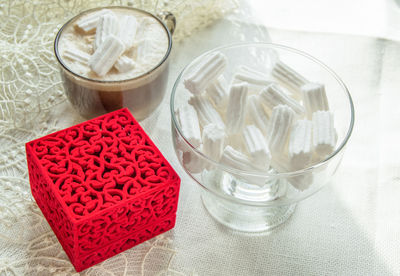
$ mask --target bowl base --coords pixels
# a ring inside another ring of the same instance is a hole
[[[283,223],[291,216],[295,209],[296,204],[274,207],[247,206],[227,201],[208,192],[204,191],[202,195],[202,200],[206,209],[213,218],[220,223],[232,229],[244,232],[260,232],[269,230]]]

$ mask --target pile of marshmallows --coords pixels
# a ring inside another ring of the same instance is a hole
[[[305,168],[323,159],[333,152],[337,140],[332,111],[330,113],[324,85],[310,82],[290,67],[279,60],[274,64],[271,73],[277,82],[271,81],[268,75],[245,66],[239,66],[236,71],[229,87],[223,75],[227,62],[226,56],[219,52],[207,56],[199,65],[190,72],[184,82],[185,88],[190,91],[192,95],[188,105],[181,106],[177,111],[177,115],[183,135],[190,144],[198,149],[211,159],[233,168],[250,172],[268,171],[272,168],[279,172],[288,172]],[[290,92],[277,83],[284,84]]]
[[[138,23],[134,16],[125,15],[117,17],[111,10],[101,10],[101,11],[88,15],[77,21],[74,27],[80,31],[87,34],[95,33],[93,44],[94,53],[91,55],[76,48],[69,48],[64,52],[64,56],[69,59],[89,67],[94,72],[99,76],[103,77],[108,73],[113,66],[122,74],[131,70],[135,67],[135,62],[130,58],[122,54],[133,47]]]

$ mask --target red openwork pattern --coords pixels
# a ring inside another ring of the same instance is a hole
[[[127,109],[122,109],[27,143],[26,148],[32,194],[77,271],[81,271],[118,253],[170,229],[174,226],[178,199],[180,180],[176,173]]]

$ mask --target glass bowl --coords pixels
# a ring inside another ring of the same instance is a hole
[[[239,231],[252,232],[265,231],[277,226],[287,220],[293,212],[297,203],[317,192],[329,181],[336,171],[341,161],[346,143],[351,135],[354,123],[354,109],[352,99],[344,83],[333,71],[320,61],[306,53],[281,45],[266,43],[246,43],[220,47],[207,52],[196,58],[181,72],[174,85],[170,102],[172,134],[175,151],[180,162],[184,169],[202,188],[202,200],[205,207],[213,218],[226,226]],[[334,115],[334,120],[337,137],[336,147],[332,153],[322,160],[306,168],[300,170],[281,173],[274,170],[258,171],[250,171],[236,169],[225,165],[204,155],[200,150],[189,143],[182,133],[181,127],[175,112],[182,106],[187,105],[192,94],[184,87],[183,83],[188,73],[208,55],[217,51],[222,53],[227,57],[228,63],[227,68],[224,73],[224,77],[229,81],[236,67],[240,65],[244,65],[263,72],[269,72],[277,59],[285,63],[298,72],[308,80],[324,84],[330,108]],[[259,183],[261,178],[263,185],[254,185],[255,182]]]

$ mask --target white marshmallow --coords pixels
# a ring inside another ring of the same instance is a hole
[[[280,173],[290,172],[292,169],[291,167],[289,158],[287,154],[283,153],[278,154],[278,153],[273,155],[270,163],[271,167],[276,171]]]
[[[258,82],[260,85],[264,85],[269,78],[268,74],[263,72],[258,71],[254,69],[244,65],[241,65],[237,67],[237,73],[242,75],[251,76],[258,80]]]
[[[185,105],[180,107],[177,113],[177,117],[179,121],[183,135],[186,139],[193,147],[198,148],[202,142],[201,137],[200,128],[197,114],[194,108],[190,105]]]
[[[251,161],[247,156],[231,147],[232,146],[226,146],[223,151],[223,153],[220,159],[220,163],[236,169],[242,170],[255,171],[255,169],[253,166]]]
[[[334,126],[334,122],[333,113],[329,111],[315,111],[312,116],[313,132],[313,146],[315,151],[320,157],[324,157],[332,153],[335,147],[337,138]]]
[[[272,72],[272,76],[276,78],[280,84],[281,84],[289,88],[294,92],[296,97],[300,98],[301,96],[301,87],[305,84],[309,82],[309,81],[293,69],[281,61],[277,61],[274,66]]]
[[[182,162],[183,166],[188,172],[193,173],[199,173],[203,171],[206,167],[207,164],[205,160],[197,153],[191,150],[187,151],[182,153]],[[202,151],[202,144],[198,150]]]
[[[250,155],[253,166],[254,166],[262,170],[267,170],[269,167],[271,159],[271,155],[265,138],[259,129],[255,125],[250,125],[245,128],[243,134],[244,140],[247,150]]]
[[[286,105],[279,105],[274,107],[272,111],[269,127],[268,134],[268,144],[273,156],[274,155],[279,154],[283,152],[287,142],[290,131],[295,115],[294,111]]]
[[[98,22],[101,16],[105,14],[109,14],[113,13],[109,10],[104,9],[97,12],[89,14],[89,15],[83,17],[76,22],[74,26],[79,30],[83,31],[85,33],[90,33],[95,31],[98,24]]]
[[[136,53],[136,60],[141,63],[145,64],[147,60],[153,51],[153,49],[156,49],[155,42],[150,40],[151,39],[143,39],[138,42]]]
[[[289,141],[288,151],[291,167],[296,170],[305,168],[309,165],[313,154],[312,149],[312,122],[308,120],[298,120],[292,128]]]
[[[269,121],[269,116],[262,105],[258,95],[250,95],[247,100],[246,112],[251,119],[254,124],[265,134],[267,133]]]
[[[79,63],[83,65],[88,65],[89,59],[90,59],[90,55],[88,54],[87,53],[75,48],[68,48],[64,50],[63,56],[75,62]]]
[[[224,130],[218,127],[218,125],[214,124],[207,124],[203,129],[202,137],[203,145],[203,150],[204,154],[214,161],[218,161],[220,158],[222,154],[224,147],[225,134]]]
[[[126,56],[122,56],[118,58],[114,65],[115,68],[121,73],[125,73],[135,68],[136,64],[134,61]]]
[[[94,41],[93,42],[93,49],[96,51],[99,46],[106,40],[108,36],[113,35],[117,36],[119,28],[119,25],[117,17],[112,13],[106,13],[100,17],[97,27]]]
[[[244,144],[242,133],[235,133],[237,134],[226,135],[225,144],[225,145],[229,145],[235,149],[239,151],[244,152],[246,151],[246,148]]]
[[[206,56],[204,61],[190,72],[189,76],[184,80],[184,85],[189,91],[195,95],[198,95],[204,92],[206,88],[218,78],[223,72],[226,66],[227,62],[226,56],[219,52],[211,54]]]
[[[125,49],[127,50],[133,46],[138,26],[138,23],[135,17],[126,15],[127,16],[122,16],[119,20],[119,30],[117,36],[124,44],[125,45]]]
[[[95,52],[90,58],[89,63],[90,69],[100,76],[105,76],[121,55],[124,52],[125,48],[122,42],[118,38],[113,35],[109,35],[106,39]]]
[[[303,98],[304,105],[307,112],[307,116],[310,120],[312,117],[313,112],[320,110],[326,111],[329,110],[329,106],[328,101],[326,94],[324,85],[323,84],[313,83],[307,83],[301,87]]]
[[[228,166],[232,168],[249,172],[258,172],[261,170],[254,166],[251,159],[246,155],[241,152],[236,150],[230,146],[226,146],[220,159],[220,163]],[[247,184],[251,184],[260,186],[264,186],[266,178],[261,176],[243,175],[239,173],[232,173],[230,174],[239,180],[239,181],[243,181],[247,183]],[[264,171],[267,172],[268,168],[264,169]]]
[[[260,91],[260,100],[261,98],[263,104],[269,108],[271,110],[276,106],[280,104],[289,106],[300,118],[304,113],[305,111],[303,106],[298,102],[286,94],[284,90],[276,84],[272,84]]]
[[[228,99],[228,94],[226,89],[227,87],[227,83],[223,75],[222,74],[219,78],[212,83],[206,88],[206,92],[213,102],[216,107],[220,107],[222,108],[226,106]]]
[[[286,178],[292,186],[298,190],[303,191],[307,189],[312,183],[314,178],[313,174],[311,172],[307,172],[307,173],[291,176]],[[296,171],[291,167],[290,162],[288,156],[284,154],[280,154],[282,155],[274,155],[271,161],[271,166],[276,172],[281,173],[288,173],[286,172]]]
[[[267,86],[272,83],[269,79],[268,75],[262,73],[246,66],[239,66],[236,73],[233,77],[233,84],[239,83],[242,82],[247,82],[249,85],[249,90],[252,92],[256,92],[260,91],[263,87]]]
[[[248,87],[247,83],[238,83],[240,84],[235,84],[231,86],[230,92],[228,106],[226,114],[226,124],[227,122],[226,130],[228,135],[239,133],[242,129],[244,124],[246,105],[247,99]]]
[[[221,117],[217,111],[215,109],[210,101],[204,95],[200,95],[198,96],[192,96],[189,100],[189,104],[193,106],[197,113],[199,120],[200,123],[203,127],[209,124],[214,123],[224,130],[225,126],[225,125]]]

